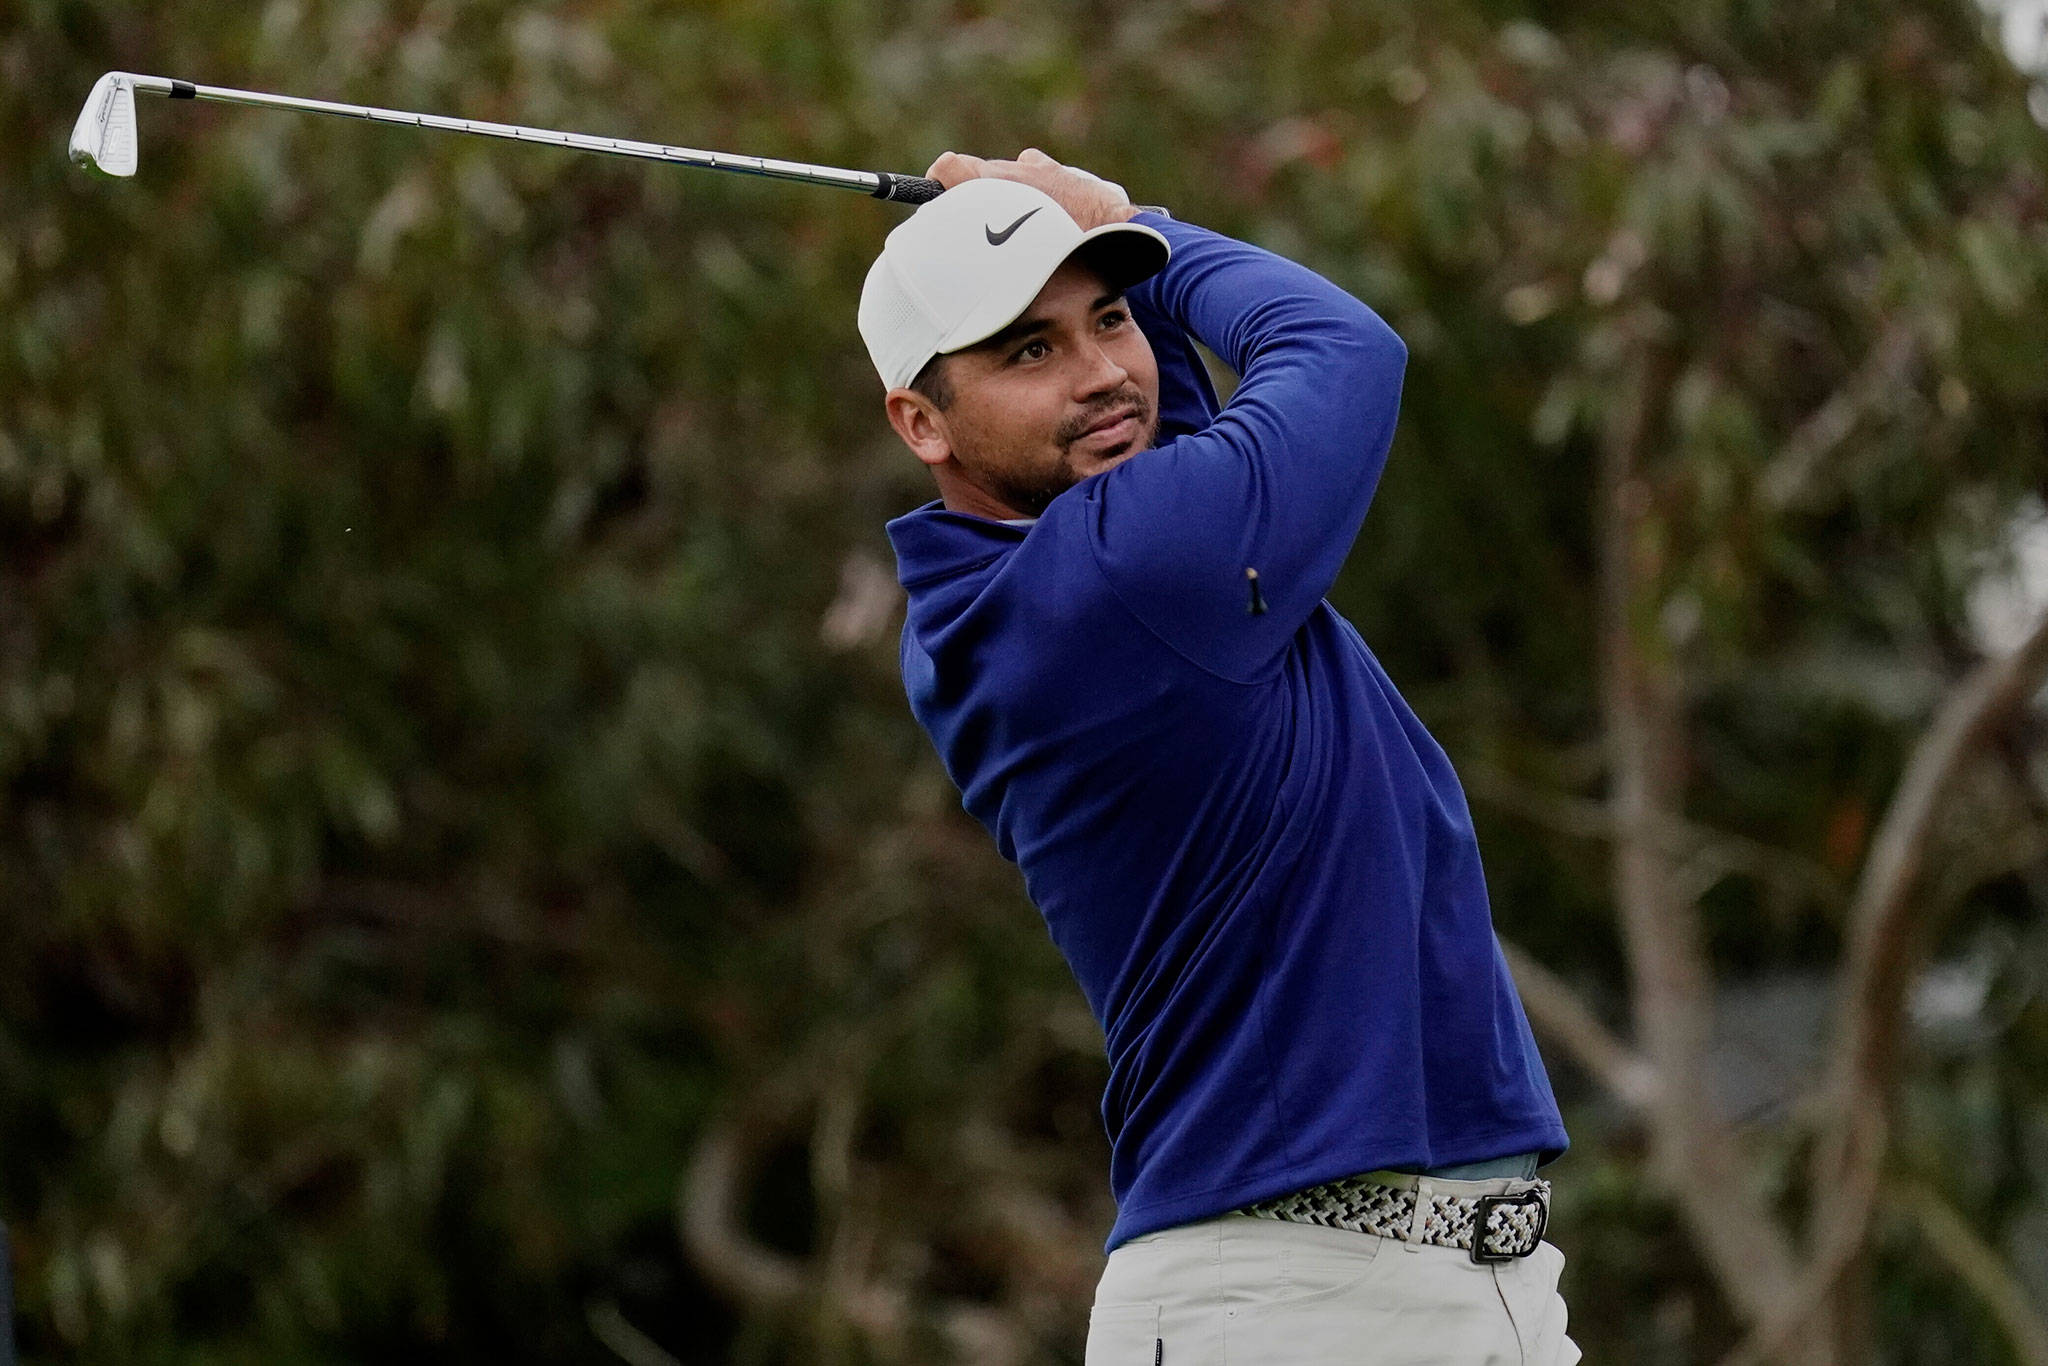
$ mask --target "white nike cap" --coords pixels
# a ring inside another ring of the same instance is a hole
[[[1170,258],[1168,242],[1158,231],[1133,223],[1111,223],[1086,231],[1047,193],[1018,181],[978,176],[950,189],[924,204],[890,232],[865,281],[858,309],[858,328],[886,388],[906,387],[934,356],[961,349],[992,336],[1020,316],[1069,256],[1086,246],[1088,263],[1119,291],[1155,274]]]

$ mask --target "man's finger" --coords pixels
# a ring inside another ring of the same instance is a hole
[[[1031,185],[1036,188],[1050,192],[1059,182],[1049,179],[1042,168],[1015,161],[990,161],[983,164],[979,172],[983,177],[1007,179]]]
[[[1033,147],[1023,150],[1017,159],[1021,163],[1025,163],[1056,167],[1062,165],[1039,148]]]
[[[949,189],[965,181],[985,174],[983,159],[949,150],[936,159],[926,173],[927,178],[936,180]]]

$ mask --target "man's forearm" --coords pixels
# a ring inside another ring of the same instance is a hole
[[[1200,339],[1246,380],[1260,357],[1278,342],[1338,352],[1355,346],[1371,354],[1378,377],[1392,381],[1386,395],[1396,397],[1405,347],[1382,319],[1363,303],[1308,268],[1250,244],[1147,210],[1136,215],[1168,238],[1173,258],[1159,274],[1135,287],[1133,293]]]
[[[1373,310],[1303,266],[1208,230],[1157,215],[1140,214],[1137,221],[1167,237],[1174,254],[1167,267],[1129,292],[1133,314],[1146,313],[1200,339],[1237,371],[1241,382],[1215,420],[1112,473],[1102,495],[1101,562],[1151,627],[1226,676],[1240,677],[1281,648],[1329,589],[1359,529],[1386,460],[1396,421],[1407,348]],[[1261,596],[1251,598],[1248,571],[1256,572]]]

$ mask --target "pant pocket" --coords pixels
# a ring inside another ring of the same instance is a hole
[[[1388,1240],[1368,1235],[1297,1223],[1246,1219],[1226,1225],[1220,1251],[1220,1281],[1231,1303],[1252,1314],[1281,1311],[1353,1296],[1382,1270]]]
[[[1525,1366],[1570,1366],[1580,1360],[1580,1351],[1567,1335],[1568,1310],[1557,1288],[1565,1260],[1560,1250],[1545,1241],[1530,1256],[1497,1266],[1497,1279],[1522,1349]]]
[[[1391,1278],[1403,1268],[1398,1246],[1373,1236],[1295,1223],[1247,1221],[1232,1228],[1224,1243],[1222,1319],[1226,1359],[1231,1366],[1333,1366],[1337,1363],[1378,1360],[1378,1345],[1385,1332]]]
[[[1161,1340],[1161,1306],[1155,1303],[1098,1305],[1091,1310],[1085,1353],[1085,1366],[1156,1366]]]

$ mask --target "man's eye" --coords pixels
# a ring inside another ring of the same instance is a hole
[[[1027,343],[1013,355],[1012,360],[1030,359],[1036,358],[1032,353],[1036,347],[1041,354],[1047,350],[1046,343],[1041,340],[1034,340]]]
[[[1119,326],[1127,320],[1127,314],[1120,310],[1113,309],[1103,314],[1103,322],[1111,327]]]

